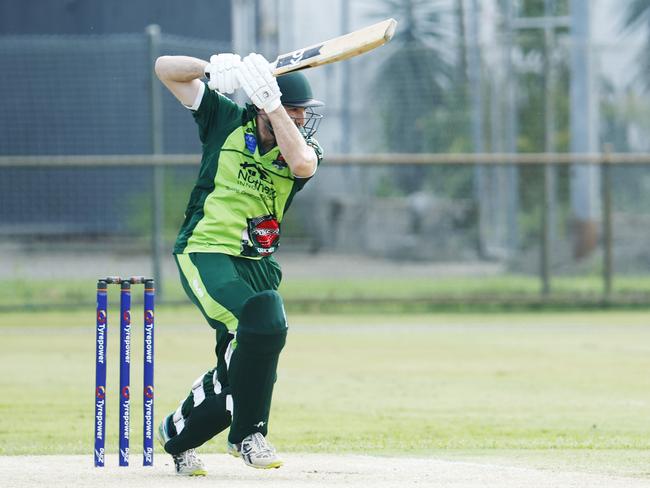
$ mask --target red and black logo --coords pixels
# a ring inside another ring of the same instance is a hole
[[[257,254],[263,256],[267,256],[275,252],[279,244],[280,234],[280,227],[279,223],[275,217],[271,215],[248,219],[248,234],[252,244]]]

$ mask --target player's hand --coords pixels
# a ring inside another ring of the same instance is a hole
[[[209,64],[205,68],[205,74],[209,79],[208,88],[226,94],[232,93],[241,86],[235,74],[238,68],[241,64],[241,60],[239,55],[230,53],[224,53],[211,56]]]
[[[277,82],[273,75],[268,61],[261,54],[251,53],[243,59],[236,73],[239,82],[251,100],[257,107],[266,111],[267,113],[276,110],[281,104],[281,92]]]

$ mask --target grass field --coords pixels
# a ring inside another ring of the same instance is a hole
[[[574,309],[594,304],[600,307],[603,294],[602,277],[597,275],[581,276],[559,276],[552,279],[552,293],[543,299],[540,294],[540,282],[538,277],[531,275],[506,275],[471,277],[404,278],[378,279],[374,278],[322,279],[296,278],[284,281],[281,290],[288,307],[297,312],[314,311],[331,313],[343,309],[348,313],[376,311],[401,311],[406,312],[449,309],[469,311],[496,307],[485,305],[504,303],[511,307],[535,305],[539,302]],[[86,306],[94,300],[92,280],[86,279],[46,280],[28,279],[0,280],[0,311],[10,309],[17,310],[41,306]],[[612,303],[624,306],[647,306],[650,300],[650,278],[646,276],[626,276],[618,276],[614,281],[610,299]],[[164,281],[165,297],[168,302],[183,303],[188,301],[177,278]]]
[[[559,467],[650,477],[650,329],[647,313],[618,311],[593,313],[385,315],[381,316],[297,315],[290,316],[290,336],[280,364],[269,436],[281,451],[365,453],[383,455],[429,455],[458,459],[486,459],[538,466]],[[91,454],[93,419],[94,359],[94,312],[86,310],[67,312],[0,314],[0,455],[33,454]],[[195,378],[213,363],[211,332],[193,308],[158,307],[156,341],[156,419],[174,409]],[[141,388],[141,325],[135,321],[132,366],[132,451],[141,452]],[[117,326],[111,309],[108,394],[108,448],[117,451]],[[208,452],[224,452],[225,436],[221,435],[202,448]]]

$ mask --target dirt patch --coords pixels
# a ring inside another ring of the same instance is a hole
[[[410,458],[376,457],[352,455],[288,454],[284,456],[285,464],[281,469],[267,471],[251,469],[238,460],[223,454],[202,456],[209,473],[205,478],[181,478],[174,475],[171,460],[168,456],[158,455],[153,468],[140,467],[140,456],[132,456],[132,468],[118,468],[116,456],[108,456],[104,469],[93,468],[91,456],[0,456],[0,484],[4,487],[17,488],[43,486],[52,487],[114,487],[124,488],[150,486],[158,488],[194,486],[240,488],[267,486],[283,488],[302,488],[344,486],[348,488],[380,488],[409,486],[447,488],[515,488],[524,487],[547,488],[556,487],[625,488],[650,487],[650,481],[632,478],[549,470],[544,470],[489,464],[449,461],[430,458]]]

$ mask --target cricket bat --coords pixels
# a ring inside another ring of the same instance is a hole
[[[391,18],[358,30],[305,48],[278,56],[276,60],[271,63],[273,73],[276,77],[286,73],[319,66],[351,58],[379,47],[390,41],[394,34],[397,22]]]

